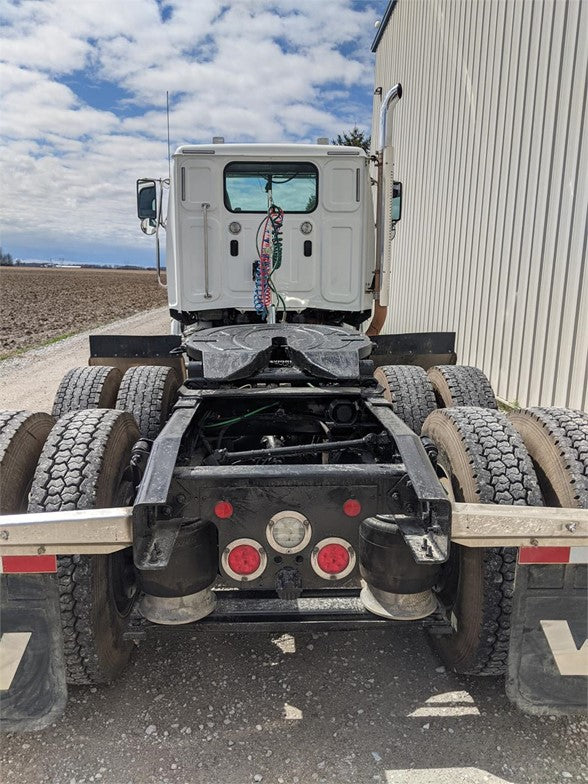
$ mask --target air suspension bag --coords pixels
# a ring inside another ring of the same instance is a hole
[[[366,582],[381,590],[397,593],[417,593],[431,588],[435,585],[439,572],[439,565],[425,565],[416,563],[408,546],[400,533],[397,524],[373,517],[363,521],[360,526],[360,539],[359,554],[361,575]]]
[[[144,592],[140,605],[140,612],[148,619],[155,623],[170,624],[178,624],[196,621],[212,612],[216,603],[211,587],[216,578],[218,569],[218,537],[216,528],[212,523],[197,521],[184,526],[179,531],[168,565],[164,569],[150,570],[141,570],[142,587]]]
[[[439,570],[438,565],[425,565],[416,563],[396,524],[387,520],[374,517],[365,519],[360,525],[359,538],[359,552],[360,574],[366,584],[360,595],[366,609],[378,615],[392,619],[409,620],[425,617],[435,611],[437,603],[431,589],[437,581]]]

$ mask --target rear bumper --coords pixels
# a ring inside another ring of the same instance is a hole
[[[0,556],[58,554],[107,554],[133,545],[133,506],[120,508],[48,512],[0,516]],[[539,507],[507,506],[479,504],[451,503],[451,541],[464,546],[473,547],[511,546],[518,547],[559,546],[588,547],[588,510]]]

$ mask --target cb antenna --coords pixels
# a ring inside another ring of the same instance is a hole
[[[171,163],[170,140],[170,131],[169,108],[169,91],[166,91],[166,108],[167,130],[167,146],[168,168],[168,176],[171,182]]]

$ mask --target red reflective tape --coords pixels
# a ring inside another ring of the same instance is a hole
[[[3,573],[53,573],[57,571],[56,555],[43,555],[33,556],[26,555],[22,556],[3,556],[1,559]]]
[[[569,563],[570,559],[570,547],[552,547],[546,546],[544,547],[521,547],[519,550],[519,557],[518,559],[520,564],[546,564]]]

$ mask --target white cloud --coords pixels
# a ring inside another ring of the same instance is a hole
[[[369,47],[376,15],[382,10],[383,0],[353,6],[350,0],[235,0],[221,4],[216,0],[172,0],[160,5],[154,0],[76,0],[29,0],[0,3],[1,38],[0,45],[2,105],[1,130],[5,141],[0,153],[5,243],[77,240],[83,244],[100,237],[127,247],[139,244],[134,213],[134,183],[137,176],[165,174],[165,91],[172,93],[171,126],[174,143],[205,141],[218,133],[233,141],[311,140],[315,135],[332,135],[357,121],[365,127],[369,122],[369,105],[362,117],[357,117],[357,98],[350,93],[359,86],[369,97],[373,78]]]

